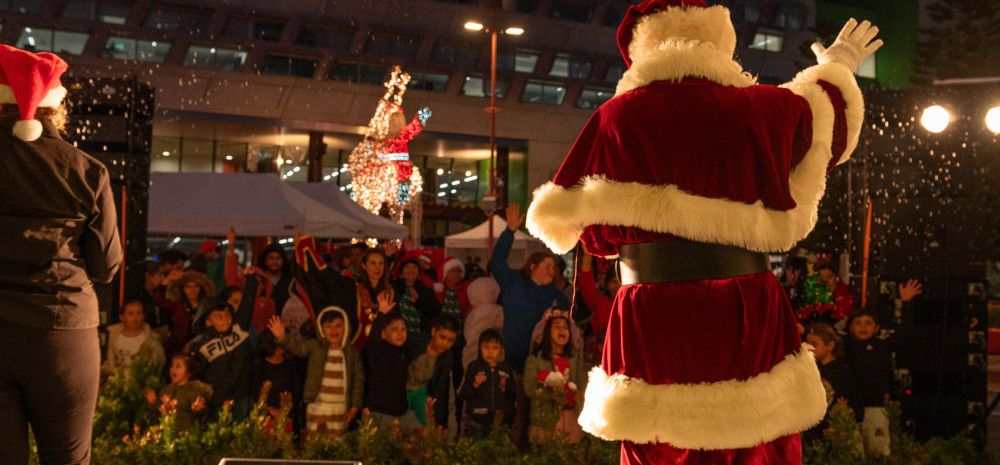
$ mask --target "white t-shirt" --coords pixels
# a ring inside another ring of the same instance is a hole
[[[143,344],[146,342],[148,335],[143,332],[135,336],[127,336],[123,334],[119,334],[115,352],[113,355],[116,366],[126,366],[130,365],[132,361],[138,354]]]

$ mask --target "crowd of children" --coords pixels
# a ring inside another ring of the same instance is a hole
[[[583,435],[577,421],[590,368],[598,362],[610,304],[620,284],[611,265],[582,253],[573,290],[580,292],[570,313],[570,299],[558,284],[559,263],[553,255],[535,254],[520,271],[506,266],[513,235],[500,234],[490,267],[494,277],[482,277],[476,263],[444,258],[437,271],[418,253],[354,244],[336,258],[318,256],[314,238],[297,238],[294,256],[273,245],[266,248],[253,266],[241,266],[235,252],[235,231],[230,231],[226,254],[219,254],[207,243],[196,259],[169,250],[147,265],[146,285],[137,298],[124,303],[116,324],[109,326],[104,374],[109,374],[141,357],[164,368],[169,384],[159,392],[146,392],[151,408],[173,410],[177,429],[185,432],[211,421],[228,400],[236,417],[244,416],[265,385],[269,386],[266,402],[272,426],[296,433],[342,435],[357,425],[365,409],[377,425],[397,423],[404,432],[432,425],[453,430],[454,435],[481,438],[502,427],[521,445],[558,434],[577,442]],[[854,409],[868,436],[885,440],[868,441],[870,449],[888,450],[884,405],[893,393],[892,338],[880,327],[877,314],[853,308],[842,322],[818,317],[803,322],[803,340],[811,345],[831,403],[842,398]],[[802,282],[812,266],[796,257],[789,261],[782,278],[793,306],[802,305]],[[853,305],[853,297],[831,267],[816,267],[822,282],[829,286],[838,306]],[[898,287],[904,315],[922,288],[912,280]],[[520,226],[520,215],[508,212],[509,232]],[[807,439],[821,434],[823,424],[806,433]]]

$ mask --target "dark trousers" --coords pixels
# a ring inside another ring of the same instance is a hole
[[[97,328],[74,330],[55,330],[18,326],[0,320],[0,341],[4,342],[0,354],[0,463],[7,465],[25,465],[29,461],[28,432],[29,423],[37,443],[40,463],[44,465],[89,465],[91,458],[92,426],[98,391],[100,358]]]

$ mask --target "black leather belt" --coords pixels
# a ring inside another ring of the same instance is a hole
[[[746,250],[738,247],[696,242],[685,240],[671,240],[667,241],[624,245],[619,248],[619,259],[620,275],[622,284],[641,284],[726,278],[757,273],[770,270],[769,254]]]

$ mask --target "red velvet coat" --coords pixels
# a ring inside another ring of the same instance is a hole
[[[783,87],[759,85],[729,57],[707,42],[667,42],[636,59],[619,84],[616,96],[598,109],[581,133],[553,181],[537,189],[527,216],[528,229],[558,253],[572,248],[580,238],[594,255],[616,256],[620,245],[682,238],[767,252],[786,251],[812,231],[828,169],[846,160],[856,143],[863,116],[861,95],[850,70],[838,63],[809,67]],[[592,372],[580,421],[585,430],[603,438],[623,441],[623,464],[801,464],[801,448],[798,433],[821,421],[826,409],[825,393],[811,353],[802,347],[790,305],[773,273],[764,272],[723,279],[623,286],[613,301],[601,367]]]

